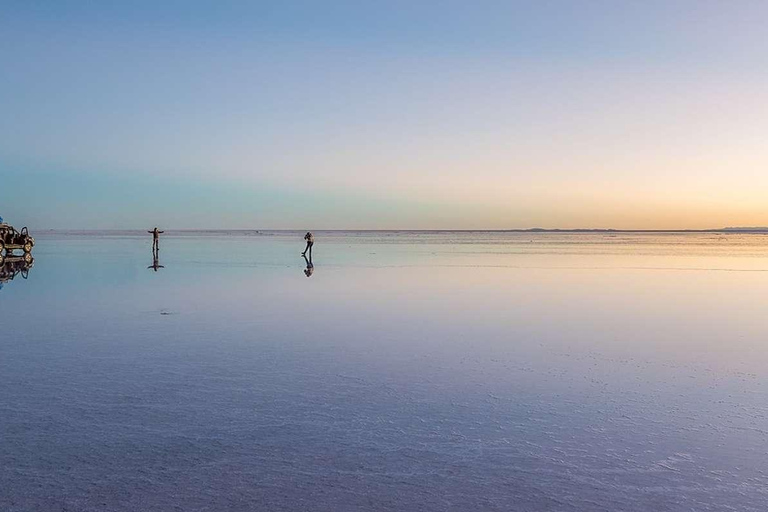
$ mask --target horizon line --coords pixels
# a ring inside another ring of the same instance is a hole
[[[470,233],[474,232],[497,233],[732,233],[768,233],[768,227],[726,227],[722,228],[692,229],[687,228],[679,229],[632,229],[610,228],[521,228],[499,229],[400,229],[396,228],[378,229],[347,229],[343,228],[321,229],[314,229],[315,232],[401,232],[424,233]],[[280,229],[264,228],[208,228],[204,229],[184,228],[162,228],[167,231],[182,232],[219,232],[223,231],[236,232],[295,232],[308,231],[304,228],[284,228]],[[121,232],[142,231],[146,228],[53,228],[35,230],[39,232]]]

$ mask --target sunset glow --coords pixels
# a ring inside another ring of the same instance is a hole
[[[0,61],[8,72],[0,99],[0,170],[7,183],[24,183],[38,190],[32,201],[3,197],[4,215],[31,218],[38,227],[128,228],[152,221],[176,227],[287,228],[309,225],[319,228],[480,229],[543,227],[596,227],[665,229],[768,225],[768,145],[768,89],[766,4],[680,1],[621,4],[614,2],[483,2],[478,5],[395,2],[377,7],[356,2],[279,7],[223,2],[212,17],[204,2],[138,3],[85,10],[78,2],[56,2],[46,6],[16,3],[0,16]],[[81,208],[82,202],[102,206],[101,210]]]

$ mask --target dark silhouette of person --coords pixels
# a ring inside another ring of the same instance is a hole
[[[153,264],[147,267],[148,269],[152,269],[156,272],[161,268],[165,268],[164,266],[159,264],[159,248],[157,251],[153,251]]]
[[[152,248],[153,252],[159,251],[159,234],[165,233],[163,232],[165,231],[161,231],[156,227],[151,231],[147,232],[153,235],[153,244]]]
[[[304,258],[307,266],[305,270],[304,271],[304,275],[305,273],[306,277],[312,277],[314,270],[314,266],[312,262],[311,255],[311,250],[310,253],[310,257],[311,258],[307,259],[306,255],[303,255]]]
[[[312,248],[314,244],[314,237],[312,233],[311,232],[307,232],[304,237],[304,240],[308,241],[305,249],[302,253],[302,256],[305,256],[308,250],[309,251],[310,259],[311,262],[312,252]]]

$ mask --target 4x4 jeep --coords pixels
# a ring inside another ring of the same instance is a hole
[[[0,264],[2,264],[4,258],[11,257],[14,250],[23,250],[25,254],[29,254],[34,246],[35,240],[30,236],[27,227],[22,228],[21,232],[16,231],[13,227],[7,224],[0,224]]]

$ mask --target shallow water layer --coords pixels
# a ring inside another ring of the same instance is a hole
[[[167,232],[155,263],[147,234],[129,232],[71,233],[37,233],[34,267],[4,284],[0,299],[0,511],[345,510],[706,511],[764,511],[768,503],[768,236],[756,234],[602,234],[317,232],[311,270],[301,256],[303,232]]]

